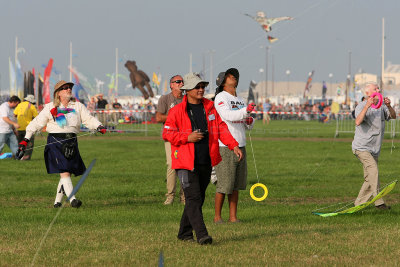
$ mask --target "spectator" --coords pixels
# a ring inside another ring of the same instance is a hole
[[[91,97],[89,102],[87,106],[87,109],[91,112],[93,112],[96,108],[96,104],[95,97]]]
[[[122,118],[121,113],[122,106],[118,101],[116,97],[113,104],[112,105],[112,106],[114,110],[112,114],[113,114],[113,118],[114,124],[118,124],[119,119],[121,119]]]
[[[249,115],[255,108],[255,104],[249,104],[246,109],[245,103],[243,98],[237,96],[236,92],[239,79],[239,74],[238,70],[234,68],[230,68],[225,73],[223,81],[220,86],[215,99],[214,105],[218,113],[222,119],[228,126],[229,131],[238,143],[243,155],[242,159],[238,159],[233,151],[232,151],[219,140],[219,150],[222,160],[215,168],[217,179],[215,201],[215,212],[214,223],[222,223],[221,211],[224,203],[225,195],[228,195],[229,211],[229,222],[235,223],[239,221],[237,217],[237,210],[239,190],[245,190],[247,183],[247,161],[245,145],[246,145],[246,137],[245,130],[253,127],[254,119]]]
[[[106,101],[103,97],[103,94],[98,94],[97,96],[96,94],[97,100],[97,107],[96,107],[99,111],[99,119],[102,124],[103,125],[107,126],[108,124],[108,117],[106,112],[105,111],[106,108],[108,104],[107,99]]]
[[[378,160],[384,135],[385,127],[385,120],[396,119],[396,114],[392,107],[391,107],[389,98],[384,97],[384,105],[376,109],[372,109],[371,106],[374,103],[375,99],[370,97],[374,92],[381,92],[377,83],[367,83],[364,90],[367,99],[362,102],[356,107],[355,114],[356,118],[355,122],[356,126],[354,138],[352,145],[352,149],[353,153],[363,165],[364,175],[364,182],[360,190],[357,198],[354,204],[357,206],[368,201],[371,196],[374,197],[379,193],[380,188],[380,184],[378,172]],[[386,210],[390,209],[390,206],[387,206],[382,198],[379,198],[375,203],[376,208]]]
[[[163,129],[163,136],[164,140],[171,142],[171,146],[172,168],[176,170],[184,191],[186,203],[181,219],[178,235],[178,239],[186,241],[194,241],[193,234],[193,230],[195,231],[198,244],[212,244],[212,237],[209,235],[204,222],[202,208],[204,202],[206,189],[210,181],[211,169],[221,161],[221,157],[219,153],[218,138],[231,149],[234,150],[235,154],[241,159],[243,155],[238,146],[238,144],[229,132],[227,126],[222,120],[215,109],[212,101],[204,98],[205,87],[209,84],[200,78],[197,74],[189,73],[184,76],[184,86],[180,89],[187,91],[181,103],[172,108],[169,113]]]
[[[18,123],[20,127],[18,129],[18,142],[21,142],[24,138],[26,134],[26,128],[29,123],[38,115],[38,113],[34,105],[35,103],[35,99],[33,95],[29,94],[24,99],[25,101],[21,103],[16,107],[14,111],[14,115],[17,117]],[[29,143],[28,143],[26,152],[22,160],[30,160],[33,152],[34,142],[34,136],[32,136]]]
[[[93,117],[82,103],[76,102],[72,95],[72,89],[74,83],[62,81],[57,82],[54,88],[54,102],[46,104],[44,108],[35,119],[30,122],[26,129],[26,134],[24,140],[19,143],[17,158],[22,158],[29,142],[34,133],[46,126],[46,131],[49,132],[44,152],[44,156],[47,172],[48,174],[55,173],[60,173],[60,180],[58,184],[56,196],[54,204],[54,208],[60,208],[64,192],[70,198],[71,206],[78,209],[83,203],[70,194],[74,191],[71,179],[71,175],[79,176],[83,174],[86,168],[79,152],[78,146],[77,133],[79,133],[81,124],[85,125],[91,129],[96,129],[103,134],[107,131],[97,119]]]
[[[169,94],[161,96],[158,102],[157,110],[156,115],[156,121],[159,122],[165,123],[169,110],[173,107],[182,102],[182,92],[180,89],[183,85],[183,79],[181,75],[174,75],[170,80],[170,85],[171,91]],[[164,205],[169,205],[173,203],[175,195],[177,178],[176,171],[172,169],[171,162],[171,143],[165,140],[164,144],[166,155],[167,168],[166,179],[166,188],[167,186],[166,200],[164,201]],[[182,188],[180,188],[180,200],[183,204],[185,201],[184,194]]]
[[[14,121],[13,109],[22,101],[16,96],[11,96],[9,100],[0,105],[0,155],[6,143],[10,149],[13,156],[14,157],[18,149],[17,133],[16,130],[20,127],[18,123]]]
[[[266,99],[264,104],[263,105],[263,123],[264,125],[266,121],[268,125],[270,121],[270,117],[268,112],[271,110],[271,104],[269,103],[269,99]]]

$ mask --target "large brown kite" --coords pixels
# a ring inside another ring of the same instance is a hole
[[[129,75],[132,85],[132,89],[138,88],[141,92],[142,93],[144,98],[147,99],[150,97],[154,97],[153,91],[152,90],[150,84],[149,85],[150,80],[146,73],[141,70],[138,70],[137,66],[135,61],[129,61],[129,60],[125,63],[125,67],[130,71],[130,75]],[[148,92],[144,89],[145,85],[147,87],[148,91]]]

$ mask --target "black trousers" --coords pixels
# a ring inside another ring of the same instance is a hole
[[[177,172],[183,190],[185,195],[185,206],[180,223],[180,228],[178,234],[178,238],[184,240],[193,237],[193,230],[195,231],[197,239],[198,240],[203,237],[208,235],[208,234],[203,217],[202,208],[205,198],[205,193],[210,180],[211,172],[212,168],[211,165],[195,165],[194,171],[191,171],[182,169],[178,169]]]
[[[35,135],[32,135],[30,139],[30,141],[27,146],[26,150],[24,154],[24,158],[26,159],[30,159],[33,152],[34,143],[34,139]],[[26,131],[19,131],[18,129],[18,137],[17,135],[18,143],[19,143],[23,140],[26,134]]]

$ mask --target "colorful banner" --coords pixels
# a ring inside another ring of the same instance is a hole
[[[43,83],[43,94],[44,104],[46,104],[50,102],[51,101],[50,90],[50,77],[53,63],[53,59],[51,57],[47,65],[44,72]]]
[[[20,63],[17,59],[16,61],[16,87],[17,95],[21,100],[24,96],[24,77]]]
[[[16,77],[15,70],[10,58],[9,59],[9,72],[10,88],[10,96],[15,95],[16,93]]]
[[[311,72],[310,72],[307,80],[303,96],[305,99],[310,90],[312,86],[311,84],[313,75],[314,74],[314,70]]]
[[[86,91],[83,87],[80,81],[78,73],[75,72],[75,70],[70,68],[70,70],[73,76],[73,81],[74,85],[72,91],[73,96],[79,101],[85,104],[85,100],[86,102],[88,99],[88,95]]]

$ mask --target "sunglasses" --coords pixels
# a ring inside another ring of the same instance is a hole
[[[197,85],[197,86],[193,88],[195,89],[205,89],[206,86],[204,85]]]
[[[72,87],[70,86],[65,86],[59,89],[61,90],[65,90],[72,89]]]
[[[183,80],[176,80],[171,82],[172,83],[177,83],[178,84],[183,83]]]

